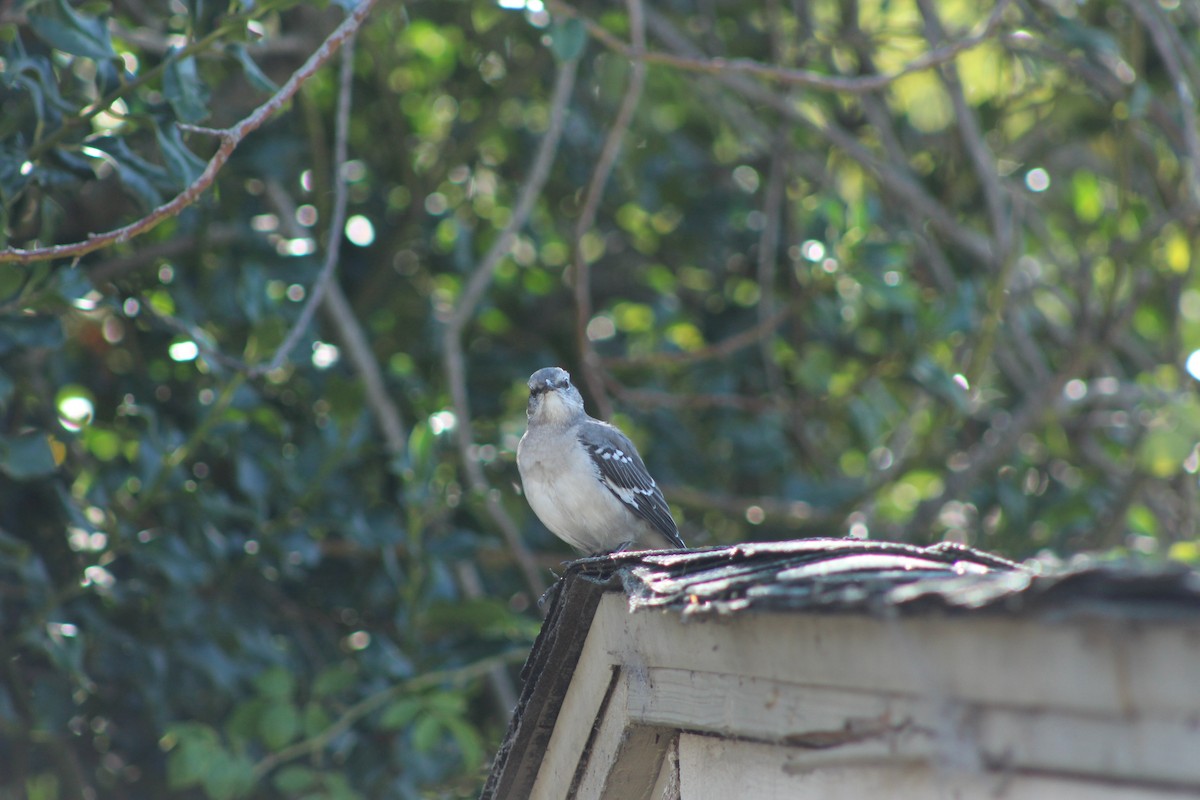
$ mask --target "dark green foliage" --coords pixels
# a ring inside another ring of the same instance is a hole
[[[536,593],[496,519],[514,519],[541,576],[568,554],[535,521],[516,491],[511,451],[523,427],[524,379],[536,368],[557,363],[575,371],[595,414],[611,410],[639,443],[692,545],[848,533],[923,543],[954,538],[1016,558],[1092,550],[1196,559],[1200,407],[1186,363],[1200,348],[1200,174],[1193,98],[1200,95],[1200,21],[1186,3],[1009,3],[991,28],[987,9],[956,2],[818,3],[645,4],[648,63],[639,101],[588,231],[576,231],[593,174],[635,71],[613,44],[635,39],[624,5],[581,6],[583,18],[476,3],[378,4],[357,37],[345,180],[349,200],[335,282],[350,303],[349,323],[328,303],[278,368],[266,369],[315,289],[334,209],[337,58],[321,69],[286,108],[243,141],[208,192],[147,233],[79,257],[25,262],[0,250],[0,797],[471,797],[503,726],[514,670],[537,629]],[[197,179],[220,140],[183,127],[235,125],[284,84],[354,3],[140,3],[39,0],[0,9],[0,246],[20,250],[83,240],[148,215]],[[447,325],[512,212],[550,119],[554,76],[580,59],[559,148],[543,192],[468,318],[462,337],[469,410],[453,402]],[[921,70],[871,90],[820,81],[887,74],[978,33],[947,70]],[[376,371],[399,414],[395,437],[363,375]],[[790,82],[747,69],[740,58],[817,77]],[[369,368],[353,360],[352,330],[365,333]],[[573,261],[589,263],[587,296],[575,293]]]

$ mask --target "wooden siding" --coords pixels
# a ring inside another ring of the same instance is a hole
[[[678,612],[630,611],[625,595],[610,592],[601,599],[539,769],[532,798],[637,798],[820,797],[1096,797],[1165,798],[1200,793],[1200,623],[1110,619],[1045,620],[1025,617],[928,615],[883,619],[862,614],[756,613],[684,621]]]

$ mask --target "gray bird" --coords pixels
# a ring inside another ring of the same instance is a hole
[[[632,442],[616,427],[587,415],[581,395],[564,369],[551,367],[538,370],[529,378],[528,426],[517,448],[517,462],[526,498],[537,516],[550,531],[586,555],[637,548],[685,548],[665,498],[639,456]]]

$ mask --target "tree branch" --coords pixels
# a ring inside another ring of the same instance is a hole
[[[590,179],[581,212],[575,227],[573,246],[573,274],[576,311],[577,338],[585,380],[601,417],[607,419],[611,417],[613,409],[607,394],[601,364],[587,334],[587,327],[592,315],[592,304],[590,292],[590,264],[582,251],[581,238],[593,227],[599,204],[624,138],[640,100],[644,85],[646,68],[644,61],[634,58],[631,63],[629,81],[616,117],[609,131]],[[644,52],[646,45],[644,15],[641,0],[628,0],[632,44],[628,51],[635,53]]]
[[[201,175],[174,198],[133,223],[101,234],[91,234],[85,241],[28,249],[6,248],[0,251],[0,263],[29,263],[53,259],[76,257],[116,244],[126,242],[147,232],[169,218],[177,215],[196,201],[212,184],[235,150],[246,136],[261,126],[287,103],[307,80],[313,76],[362,25],[377,0],[363,0],[276,93],[247,117],[232,127],[218,130],[180,124],[182,130],[218,136],[220,142],[215,154],[211,157]]]
[[[493,669],[522,661],[528,655],[524,649],[517,649],[484,658],[457,668],[434,671],[415,676],[370,695],[351,706],[327,727],[316,734],[268,755],[253,766],[253,782],[257,783],[280,765],[321,752],[336,738],[347,731],[358,721],[406,695],[424,691],[445,683],[463,684],[488,675]]]
[[[492,489],[474,452],[474,435],[467,386],[466,366],[462,338],[467,324],[471,320],[501,261],[510,251],[518,231],[525,225],[550,171],[563,130],[567,105],[573,91],[578,65],[578,58],[560,64],[550,104],[550,124],[542,139],[529,174],[518,193],[517,201],[509,220],[472,274],[457,304],[449,316],[443,336],[443,364],[457,421],[455,430],[462,464],[470,488],[482,498],[490,515],[502,534],[534,597],[539,597],[545,592],[545,582],[530,551],[521,538],[517,525],[501,504],[498,494]]]
[[[335,121],[335,135],[331,174],[333,185],[333,199],[328,230],[324,263],[302,309],[291,329],[270,360],[251,368],[252,377],[261,375],[280,368],[307,329],[333,278],[339,259],[346,218],[348,191],[344,168],[347,158],[352,97],[355,32],[351,32],[345,39],[339,76],[339,92]]]
[[[953,60],[960,54],[992,38],[1000,24],[1003,12],[1011,0],[1000,0],[978,33],[926,53],[893,73],[863,76],[834,76],[802,69],[785,68],[743,58],[730,59],[680,55],[655,51],[640,52],[563,0],[549,0],[546,5],[552,13],[579,19],[585,24],[589,34],[610,49],[638,62],[660,64],[687,71],[711,74],[725,73],[752,76],[787,85],[846,93],[863,93],[885,88],[900,78],[912,73],[927,70]]]

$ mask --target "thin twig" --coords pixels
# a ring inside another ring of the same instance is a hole
[[[842,517],[841,511],[815,508],[805,501],[793,501],[770,496],[746,497],[725,494],[683,486],[670,485],[662,487],[665,496],[670,502],[687,508],[718,511],[730,517],[744,518],[753,506],[763,513],[763,522],[776,526],[785,525],[792,527],[830,527]]]
[[[240,122],[230,128],[216,130],[181,124],[180,129],[218,136],[219,146],[200,175],[174,198],[133,223],[101,234],[91,234],[85,241],[28,249],[6,248],[0,251],[0,263],[30,263],[38,261],[78,256],[135,238],[149,231],[168,218],[175,216],[194,203],[214,182],[219,173],[244,138],[262,125],[285,105],[308,79],[312,77],[362,25],[377,0],[363,0],[275,94]]]
[[[316,281],[310,291],[305,304],[289,332],[270,360],[251,369],[254,377],[280,368],[306,331],[334,276],[339,259],[347,211],[348,191],[344,168],[348,155],[348,144],[352,98],[354,52],[356,38],[353,31],[344,41],[339,77],[339,92],[335,121],[335,137],[332,162],[333,200],[327,237],[325,259]]]
[[[726,357],[765,338],[789,316],[791,310],[787,307],[781,307],[766,318],[761,320],[755,325],[714,344],[694,350],[674,352],[658,352],[607,358],[603,363],[610,367],[645,366],[656,366],[668,364],[686,364],[708,360],[718,360]]]
[[[201,444],[206,441],[212,430],[224,417],[224,413],[232,402],[237,391],[245,382],[245,374],[240,372],[233,374],[221,389],[202,419],[190,433],[187,439],[164,456],[158,469],[147,485],[138,492],[136,505],[128,512],[128,520],[139,520],[153,502],[172,472],[194,454]]]
[[[635,57],[631,62],[629,79],[620,107],[606,138],[588,185],[580,215],[575,226],[573,248],[573,272],[577,333],[577,339],[585,381],[602,419],[611,417],[613,409],[605,388],[605,383],[600,362],[587,334],[587,327],[592,315],[590,264],[583,252],[582,237],[593,227],[603,193],[609,179],[623,140],[631,123],[641,97],[645,80],[646,64]],[[632,44],[628,51],[635,53],[644,52],[646,43],[644,16],[641,0],[627,0]]]
[[[392,398],[363,328],[359,323],[348,300],[337,282],[331,282],[325,295],[322,306],[338,333],[350,361],[363,384],[367,406],[371,409],[384,439],[384,444],[390,457],[394,460],[403,455],[407,446],[406,428],[399,407]]]
[[[757,278],[759,285],[760,298],[757,308],[760,328],[777,315],[776,279],[778,268],[778,252],[785,201],[784,185],[787,160],[784,137],[781,135],[773,150],[763,201],[764,224],[759,236],[757,259]],[[764,335],[759,341],[767,388],[772,393],[781,387],[780,371],[772,347],[772,338]]]
[[[920,502],[908,525],[907,538],[913,539],[927,536],[939,511],[946,502],[956,499],[968,488],[976,485],[986,472],[999,466],[1017,446],[1021,437],[1042,422],[1061,397],[1063,388],[1068,381],[1083,374],[1101,351],[1100,343],[1090,341],[1090,331],[1078,331],[1077,343],[1064,367],[1028,397],[1022,406],[1011,415],[996,421],[992,428],[993,436],[983,435],[967,453],[965,463],[956,471],[948,473],[943,493]]]
[[[226,354],[214,345],[210,344],[211,338],[205,331],[174,316],[160,312],[155,309],[151,301],[142,294],[135,293],[131,296],[139,305],[139,310],[164,327],[187,337],[197,348],[200,355],[207,361],[234,372],[245,373],[249,371],[248,365],[241,360]]]
[[[457,668],[435,671],[415,676],[368,696],[348,708],[326,728],[311,736],[266,756],[253,766],[252,779],[255,784],[283,764],[319,753],[360,720],[404,696],[425,691],[444,684],[462,685],[485,676],[495,668],[521,662],[528,655],[524,649],[516,649],[481,659]]]
[[[504,508],[497,493],[492,489],[474,452],[474,439],[467,385],[465,356],[462,339],[465,328],[473,316],[501,261],[510,251],[518,231],[525,225],[550,171],[564,127],[567,105],[572,93],[579,62],[577,58],[560,63],[550,103],[550,123],[542,139],[530,171],[518,194],[516,203],[508,222],[473,272],[457,304],[450,315],[443,336],[443,363],[457,421],[455,431],[464,471],[471,490],[480,496],[493,520],[501,532],[534,597],[540,597],[545,590],[545,581],[515,522]]]
[[[737,74],[757,77],[788,85],[847,93],[863,93],[885,88],[906,75],[930,69],[953,60],[960,54],[991,39],[1000,25],[1003,10],[1010,0],[1000,0],[978,33],[924,54],[895,72],[879,75],[853,76],[835,76],[802,69],[790,69],[747,59],[708,58],[652,51],[639,52],[573,6],[561,0],[549,0],[546,5],[552,13],[579,19],[585,24],[589,34],[610,49],[641,62],[660,64],[687,71],[711,74]]]
[[[518,696],[511,674],[504,664],[496,664],[486,673],[499,718],[506,718],[512,713],[517,704]],[[463,558],[455,562],[454,567],[458,581],[466,597],[475,600],[485,599],[487,595],[476,561]]]
[[[113,256],[87,267],[87,277],[97,289],[104,291],[104,285],[117,280],[130,273],[153,266],[160,260],[169,260],[185,253],[193,253],[205,248],[214,248],[236,242],[244,236],[248,238],[244,225],[214,222],[208,225],[201,231],[193,235],[177,235],[168,240],[146,245],[126,254]]]
[[[937,71],[955,109],[955,116],[963,143],[980,184],[989,213],[995,247],[993,257],[995,265],[1003,263],[1012,245],[1011,217],[1006,207],[1004,193],[995,159],[986,142],[977,116],[966,100],[958,70],[953,61],[946,61]],[[928,42],[936,48],[947,36],[932,0],[916,0],[925,22],[925,35]],[[992,13],[995,19],[1009,0],[1000,0]]]
[[[990,259],[991,245],[989,238],[959,222],[957,216],[931,196],[919,181],[902,168],[880,159],[851,133],[831,119],[818,119],[745,75],[718,71],[714,78],[747,99],[770,106],[787,119],[802,125],[825,139],[876,176],[882,188],[893,195],[897,200],[924,217],[956,245],[973,258],[986,261]],[[648,23],[655,34],[673,49],[690,54],[697,52],[699,48],[672,23],[659,13],[647,13]]]
[[[614,392],[624,403],[643,408],[706,409],[719,408],[732,409],[757,413],[783,410],[783,399],[775,395],[767,395],[760,397],[753,397],[736,394],[720,394],[678,393],[664,391],[628,389],[614,381],[610,384]]]
[[[994,274],[986,295],[986,306],[965,371],[966,377],[972,386],[978,382],[992,355],[1009,295],[1008,289],[1016,263],[1016,254],[1013,250],[1013,218],[1004,188],[1000,181],[996,160],[986,142],[978,118],[966,99],[956,64],[947,61],[937,71],[955,109],[955,117],[962,142],[980,184],[989,215],[992,233],[992,243],[989,264]],[[945,31],[932,0],[916,0],[924,21],[926,39],[936,47],[945,37]]]
[[[1200,207],[1200,127],[1197,122],[1196,99],[1190,81],[1190,74],[1197,71],[1194,63],[1188,64],[1187,48],[1179,38],[1178,33],[1161,16],[1160,9],[1138,0],[1133,0],[1126,3],[1147,29],[1172,81],[1173,87],[1179,102],[1179,116],[1182,121],[1184,144],[1184,163],[1189,197],[1193,206]]]

